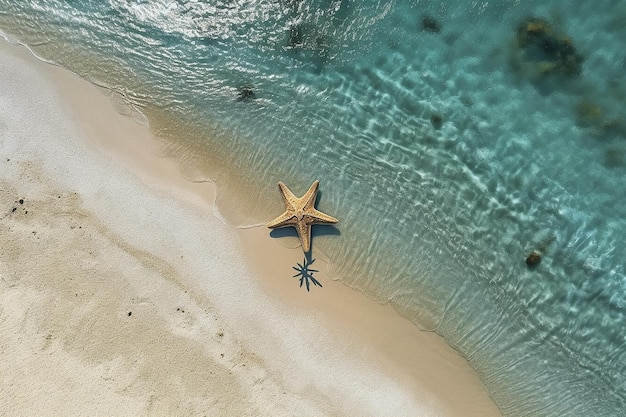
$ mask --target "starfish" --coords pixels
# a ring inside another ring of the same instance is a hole
[[[312,225],[317,224],[336,224],[338,220],[333,217],[316,210],[314,206],[316,200],[319,183],[317,179],[311,186],[304,196],[297,198],[287,187],[283,182],[278,183],[280,191],[286,207],[286,211],[281,215],[267,224],[267,227],[272,229],[292,226],[296,228],[304,252],[306,253],[310,251],[311,229]]]

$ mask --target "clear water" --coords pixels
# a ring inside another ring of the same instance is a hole
[[[146,114],[153,128],[169,142],[169,152],[179,158],[191,180],[217,179],[221,211],[237,226],[268,221],[281,209],[275,184],[280,179],[300,194],[317,178],[323,183],[319,208],[340,219],[337,232],[318,231],[312,244],[324,252],[344,282],[394,306],[421,327],[436,331],[471,362],[505,416],[622,416],[626,407],[626,244],[626,121],[624,117],[626,54],[626,3],[608,0],[579,2],[497,1],[480,2],[303,0],[215,1],[154,0],[0,1],[0,30],[30,47],[37,54],[115,92]],[[517,27],[530,15],[548,19],[558,39],[568,36],[583,60],[580,76],[539,75],[532,55],[522,53],[516,38]],[[230,211],[227,182],[236,182],[249,190],[249,208]],[[544,253],[540,266],[530,270],[523,260],[535,249]],[[438,32],[422,28],[426,14],[441,24]],[[237,100],[243,87],[253,87],[254,100]]]

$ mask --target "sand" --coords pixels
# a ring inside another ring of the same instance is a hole
[[[421,331],[387,305],[382,305],[326,276],[327,265],[320,259],[315,264],[323,288],[299,289],[291,267],[303,259],[295,238],[272,238],[263,225],[240,230],[223,223],[214,205],[215,184],[186,182],[174,161],[161,156],[159,142],[153,138],[144,119],[116,97],[62,69],[35,59],[26,48],[1,42],[0,59],[0,415],[57,415],[365,416],[500,416],[472,368],[435,333]]]

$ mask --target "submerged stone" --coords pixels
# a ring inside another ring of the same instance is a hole
[[[609,140],[620,138],[626,138],[626,125],[617,115],[609,117],[606,115],[604,109],[599,105],[587,99],[582,99],[575,107],[576,124],[580,127],[585,128],[592,128],[593,135],[598,139]]]
[[[443,121],[443,119],[441,115],[437,113],[431,115],[430,120],[433,127],[438,130],[442,127]]]
[[[533,17],[529,17],[520,23],[517,30],[517,40],[522,47],[534,42],[534,39],[544,37],[546,33],[551,33],[551,25],[547,20]]]
[[[291,48],[302,47],[304,43],[304,32],[303,28],[301,24],[297,24],[290,27],[289,34],[288,44]]]
[[[429,32],[434,33],[439,33],[441,30],[441,24],[433,17],[428,15],[424,15],[422,18],[422,29]]]
[[[526,259],[526,263],[528,267],[534,267],[538,265],[541,261],[542,258],[540,253],[536,251],[534,251],[528,255]]]
[[[602,125],[604,120],[604,112],[602,108],[597,104],[587,99],[583,99],[577,104],[576,109],[576,116],[577,124],[582,127],[598,127]]]
[[[568,76],[576,76],[580,74],[582,70],[583,57],[577,52],[570,38],[557,32],[547,20],[534,17],[529,17],[520,24],[517,29],[517,38],[518,46],[522,52],[522,58],[526,64],[531,66],[538,75],[543,75],[555,73],[562,74]]]
[[[239,89],[239,91],[237,101],[241,101],[246,102],[253,100],[257,97],[256,96],[252,87],[243,87]]]

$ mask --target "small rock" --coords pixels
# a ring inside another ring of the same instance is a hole
[[[533,251],[526,259],[526,265],[530,267],[534,267],[538,265],[541,261],[541,255],[538,251]]]
[[[256,96],[252,87],[243,87],[239,90],[238,99],[236,100],[246,102],[256,99]]]
[[[429,32],[434,33],[439,33],[441,30],[441,24],[433,17],[428,15],[424,15],[422,18],[422,29]]]
[[[304,32],[303,28],[301,24],[291,25],[289,32],[289,38],[288,42],[289,46],[293,48],[302,47],[304,43]]]
[[[441,115],[437,113],[431,115],[430,120],[433,127],[438,130],[442,127],[443,121],[443,119]]]

